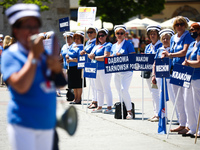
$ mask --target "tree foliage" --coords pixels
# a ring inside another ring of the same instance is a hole
[[[152,16],[153,14],[160,13],[164,8],[164,6],[165,0],[79,0],[79,5],[83,6],[92,7],[97,7],[97,16],[100,16],[100,19],[103,21],[107,22],[111,22],[115,25],[117,24],[121,24],[128,21],[128,19],[132,17],[137,15],[142,14],[145,16]]]
[[[46,5],[44,4],[49,3],[51,2],[48,0],[1,0],[0,3],[1,7],[2,5],[5,12],[5,8],[6,9],[11,6],[15,4],[20,2],[23,3],[29,3],[36,4],[40,7],[41,11],[48,10],[49,10],[49,7]]]

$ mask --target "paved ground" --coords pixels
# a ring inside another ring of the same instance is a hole
[[[194,144],[194,140],[189,137],[183,137],[175,133],[170,133],[168,140],[165,135],[161,135],[157,134],[158,123],[153,123],[146,120],[153,115],[153,108],[150,94],[147,87],[146,83],[144,81],[144,120],[142,120],[142,80],[139,72],[134,72],[133,78],[131,84],[130,91],[132,100],[135,104],[136,119],[132,120],[120,120],[114,119],[114,114],[92,114],[91,111],[86,109],[88,93],[88,88],[84,88],[84,105],[76,105],[78,113],[78,128],[74,136],[69,136],[63,129],[57,128],[60,140],[59,144],[60,150],[103,150],[101,149],[110,150],[126,150],[130,149],[145,150],[189,150],[200,150],[200,140],[197,141],[197,144]],[[8,92],[5,87],[1,87],[0,92],[0,150],[10,150],[6,129],[6,113],[7,105],[9,98]],[[62,93],[62,97],[59,97],[57,101],[57,110],[61,111],[69,106],[69,102],[66,102],[65,97],[66,92],[63,88]],[[118,96],[114,85],[114,81],[112,80],[111,84],[114,102],[114,103],[118,101]],[[169,100],[168,105],[168,118],[171,118],[172,110],[173,107],[171,102]],[[177,119],[174,117],[173,124]],[[176,125],[172,125],[172,128],[178,126]],[[106,105],[102,108],[106,109]],[[169,126],[167,124],[167,129]]]

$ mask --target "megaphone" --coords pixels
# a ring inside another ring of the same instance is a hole
[[[57,124],[56,126],[61,128],[65,130],[65,132],[66,130],[68,134],[72,136],[75,132],[77,127],[77,120],[78,120],[77,116],[77,112],[74,106],[70,106],[64,113],[57,117]]]

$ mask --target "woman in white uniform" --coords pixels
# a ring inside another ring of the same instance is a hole
[[[113,104],[112,93],[110,85],[112,74],[105,74],[104,67],[104,58],[110,56],[110,52],[112,45],[109,41],[108,34],[109,31],[106,29],[100,29],[98,32],[97,37],[96,44],[92,51],[88,56],[92,61],[97,63],[97,73],[95,83],[97,91],[97,97],[98,105],[97,109],[93,109],[92,112],[93,113],[102,113],[102,108],[104,104],[104,96],[107,102],[107,108],[104,112],[105,114],[109,114],[112,113],[112,106]]]
[[[190,32],[191,36],[195,39],[195,41],[191,43],[186,54],[186,58],[184,62],[181,64],[195,68],[194,75],[193,73],[191,84],[189,89],[185,89],[185,97],[187,102],[186,109],[187,123],[190,130],[186,133],[181,135],[184,136],[189,136],[193,138],[195,133],[196,133],[197,123],[197,121],[199,116],[200,104],[200,22],[198,23],[193,23],[190,28]],[[200,138],[200,127],[199,127],[197,135],[198,138]]]
[[[132,119],[133,117],[133,115],[131,111],[132,109],[131,98],[129,92],[128,92],[132,77],[133,73],[133,71],[128,71],[124,72],[114,73],[114,77],[116,89],[117,89],[120,101],[124,101],[127,110],[127,114],[126,119]],[[122,25],[116,25],[114,28],[115,35],[117,38],[117,43],[116,43],[112,46],[111,51],[112,56],[117,56],[130,54],[135,52],[133,45],[133,44],[128,41],[125,40],[125,38],[126,26]]]
[[[170,43],[170,53],[166,51],[163,52],[163,56],[161,57],[168,57],[172,59],[172,68],[176,63],[178,64],[182,64],[185,59],[185,56],[188,49],[189,45],[194,39],[192,38],[187,30],[188,26],[189,19],[185,17],[181,16],[178,16],[174,19],[173,24],[173,28],[177,33],[173,36],[172,37]],[[179,134],[183,134],[187,132],[188,132],[189,129],[185,126],[187,126],[186,124],[187,120],[185,107],[186,103],[184,95],[185,93],[185,88],[172,84],[172,89],[174,93],[174,94],[176,98],[178,95],[177,102],[176,107],[178,112],[179,120],[179,125],[177,128],[173,129],[171,129],[171,132],[178,132]],[[180,90],[179,95],[178,94],[177,96],[178,90],[179,89]]]
[[[98,29],[95,27],[89,27],[87,31],[87,36],[88,34],[89,39],[86,44],[84,48],[85,49],[81,51],[80,54],[80,55],[89,54],[90,54],[95,45],[96,41],[96,36],[98,32]],[[90,79],[90,83],[92,91],[92,102],[89,106],[88,108],[90,109],[97,108],[97,92],[95,84],[95,79],[91,78],[88,78],[89,81]],[[90,58],[89,60],[88,58],[87,62],[91,62]]]
[[[147,26],[147,35],[148,37],[151,41],[151,43],[146,46],[145,49],[145,54],[156,54],[157,50],[161,47],[162,47],[162,44],[160,40],[158,39],[160,39],[159,32],[161,28],[159,25],[151,25]],[[152,88],[151,85],[152,81],[150,77],[149,79],[146,79],[147,84],[152,96],[153,104],[154,114],[155,115],[147,120],[153,122],[158,122],[159,120],[158,114],[159,110],[159,90],[155,88]],[[158,88],[160,85],[161,80],[160,78],[156,78]]]

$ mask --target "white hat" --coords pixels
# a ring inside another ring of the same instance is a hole
[[[190,20],[186,17],[182,17],[187,21],[185,22],[189,22]],[[173,24],[175,20],[178,16],[176,18],[175,16],[172,20],[172,24]]]
[[[84,32],[82,31],[76,31],[76,34],[75,32],[73,36],[75,36],[77,34],[82,36],[83,38],[84,36]]]
[[[164,34],[170,34],[171,36],[174,35],[174,31],[171,29],[164,29],[159,32],[160,37]]]
[[[104,28],[103,29],[99,29],[98,32],[99,33],[100,31],[104,31],[108,36],[108,31],[109,33],[108,29]]]
[[[5,12],[5,13],[8,18],[9,23],[12,25],[19,19],[24,17],[31,16],[35,17],[40,18],[40,9],[37,5],[33,4],[27,4],[19,3],[21,4],[16,4],[8,8]]]
[[[2,34],[0,34],[0,38],[3,38],[5,36]]]
[[[114,28],[115,33],[117,31],[115,30],[122,29],[126,32],[126,26],[124,25],[115,25]]]
[[[43,33],[39,33],[38,36],[43,37],[45,38],[45,34]]]
[[[73,37],[74,33],[72,32],[64,32],[63,35],[65,37],[69,36]]]
[[[93,29],[97,32],[95,33],[98,33],[98,29],[95,27],[91,26],[87,29],[90,30],[88,29]]]
[[[54,34],[54,31],[50,31],[46,32],[45,36],[48,37],[46,36],[50,36]]]
[[[161,26],[159,25],[149,25],[149,27],[148,25],[146,29],[148,33],[149,30],[157,30],[159,32],[161,30]]]

